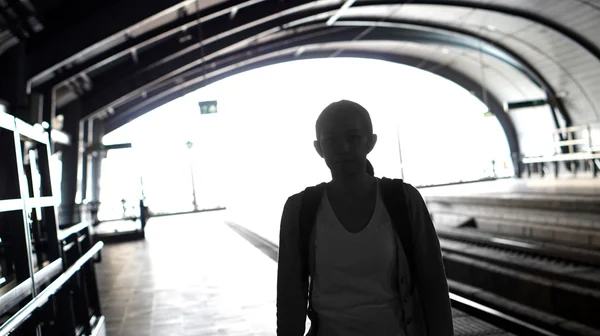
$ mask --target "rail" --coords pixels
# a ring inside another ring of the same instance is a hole
[[[6,336],[8,335],[20,326],[38,309],[48,302],[49,298],[57,292],[74,274],[80,270],[82,266],[91,260],[93,256],[101,250],[103,246],[103,242],[98,242],[92,247],[71,266],[47,287],[38,295],[28,303],[9,319],[0,327],[0,336]]]
[[[544,243],[528,242],[505,238],[487,236],[479,232],[466,232],[464,231],[458,232],[454,230],[437,227],[436,230],[439,238],[463,241],[474,243],[484,244],[490,246],[526,253],[543,257],[563,260],[579,264],[583,264],[587,265],[600,267],[600,252],[569,247],[569,248]]]
[[[507,331],[518,334],[537,336],[557,336],[559,335],[549,331],[517,318],[506,314],[492,308],[450,292],[449,294],[452,306],[464,312],[473,316],[489,322]]]

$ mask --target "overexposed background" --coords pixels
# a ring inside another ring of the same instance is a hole
[[[399,143],[401,149],[405,180],[415,185],[435,184],[477,179],[493,175],[492,160],[496,162],[496,175],[511,176],[513,170],[506,138],[496,118],[484,115],[488,108],[469,92],[447,80],[419,69],[379,60],[339,58],[295,61],[252,70],[217,82],[166,104],[105,136],[104,144],[133,142],[133,150],[109,152],[102,169],[101,202],[139,197],[141,183],[150,209],[159,213],[192,210],[191,170],[193,170],[199,208],[227,207],[227,218],[251,229],[273,241],[277,241],[281,211],[287,197],[302,190],[307,186],[330,180],[329,170],[311,146],[315,136],[314,125],[318,115],[329,103],[342,99],[352,100],[361,104],[370,112],[379,142],[369,156],[377,176],[402,177]],[[201,115],[197,102],[218,100],[218,114]],[[191,150],[185,145],[188,141],[194,143]]]

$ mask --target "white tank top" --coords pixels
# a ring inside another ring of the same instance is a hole
[[[319,327],[318,336],[398,336],[405,335],[401,326],[400,309],[401,300],[397,287],[398,274],[396,241],[391,221],[383,203],[378,180],[376,205],[371,220],[363,230],[357,233],[351,233],[345,229],[335,215],[325,191],[316,219],[315,247],[315,273],[312,298],[313,307],[319,317]]]

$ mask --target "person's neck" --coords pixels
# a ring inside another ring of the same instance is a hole
[[[370,189],[375,178],[366,173],[349,176],[333,176],[330,186],[332,191],[339,195],[350,196],[358,196],[365,195]]]

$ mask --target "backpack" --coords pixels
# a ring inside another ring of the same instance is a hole
[[[382,178],[380,181],[380,187],[385,207],[389,214],[393,224],[394,230],[401,241],[411,274],[414,274],[414,257],[412,241],[412,233],[408,209],[406,202],[406,196],[404,190],[404,183],[402,179],[394,179]],[[325,182],[315,186],[306,188],[302,194],[302,200],[299,218],[299,234],[301,254],[302,274],[303,278],[307,278],[311,274],[309,256],[310,237],[316,221],[317,211],[327,184]],[[316,314],[312,308],[311,297],[312,293],[313,281],[309,281],[308,298],[308,316],[311,321],[311,329],[308,335],[313,335],[316,330],[317,319]],[[410,284],[415,284],[412,280]]]

